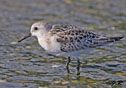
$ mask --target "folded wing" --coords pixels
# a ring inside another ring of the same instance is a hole
[[[80,50],[88,48],[95,48],[95,47],[104,45],[115,41],[119,41],[119,40],[124,37],[109,37],[101,36],[89,31],[84,30],[83,28],[79,28],[75,26],[71,25],[55,25],[51,28],[53,29],[49,32],[53,35],[56,35],[57,37],[57,42],[61,43],[61,50],[65,52],[68,52]]]

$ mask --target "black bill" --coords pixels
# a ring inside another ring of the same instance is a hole
[[[20,42],[30,37],[31,37],[31,33],[29,33],[29,34],[25,36],[19,40],[17,41]]]

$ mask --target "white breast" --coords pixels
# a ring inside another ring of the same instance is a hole
[[[44,36],[46,37],[41,38],[43,37],[39,38],[38,39],[39,43],[41,46],[42,47],[48,52],[51,53],[57,53],[61,52],[60,47],[61,47],[60,42],[59,44],[56,40],[56,36],[52,36],[48,37],[50,36]]]

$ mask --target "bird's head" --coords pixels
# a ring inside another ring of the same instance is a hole
[[[35,23],[31,26],[30,33],[28,34],[18,41],[19,42],[20,42],[27,38],[32,36],[41,37],[44,35],[46,35],[51,28],[52,26],[49,24],[45,22],[41,21]]]

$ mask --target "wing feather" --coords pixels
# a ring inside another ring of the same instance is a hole
[[[58,24],[60,25],[54,25],[51,30],[50,33],[53,35],[59,36],[57,38],[57,42],[61,43],[61,50],[67,52],[78,50],[79,50],[91,47],[94,47],[99,44],[95,43],[94,45],[94,40],[99,39],[100,36],[92,32],[85,30],[83,29],[85,28],[81,28],[71,25],[62,25]]]

